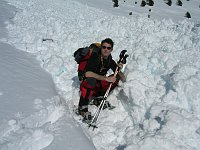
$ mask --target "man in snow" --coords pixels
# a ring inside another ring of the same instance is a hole
[[[108,88],[110,83],[113,83],[111,89],[112,90],[116,87],[119,81],[120,80],[125,81],[125,79],[124,75],[120,70],[117,76],[115,77],[112,75],[107,77],[106,75],[108,70],[111,69],[114,73],[118,65],[121,69],[123,68],[123,64],[116,64],[116,63],[112,58],[111,53],[113,50],[114,43],[110,38],[106,38],[101,42],[101,46],[99,52],[100,53],[92,53],[87,63],[86,72],[84,76],[84,80],[81,83],[80,88],[81,94],[79,102],[78,110],[80,115],[81,115],[87,120],[91,120],[91,114],[88,110],[88,106],[89,100],[92,96],[96,97],[99,96],[103,96]]]

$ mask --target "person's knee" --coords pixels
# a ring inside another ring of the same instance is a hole
[[[89,98],[93,95],[95,88],[97,82],[95,78],[87,78],[87,79],[83,81],[80,88],[81,92],[81,96],[84,98],[88,99]]]
[[[95,87],[97,83],[96,79],[94,78],[87,78],[86,81],[88,85],[92,88],[96,88]]]

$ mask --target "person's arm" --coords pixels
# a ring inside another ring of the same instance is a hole
[[[112,76],[110,76],[108,77],[97,74],[91,71],[87,71],[85,74],[85,75],[87,78],[91,77],[96,79],[99,80],[104,80],[108,82],[113,82],[113,84],[116,80],[116,77]]]
[[[108,82],[115,82],[116,80],[117,79],[113,76],[108,77],[95,73],[97,71],[99,63],[98,65],[98,54],[94,53],[93,52],[90,58],[87,63],[87,67],[85,75],[86,78],[90,78],[88,77],[94,78],[98,80],[104,80]]]
[[[124,73],[120,71],[123,69],[123,65],[124,64],[120,63],[116,65],[120,68],[118,74],[118,78],[123,82],[125,82],[126,81]]]
[[[118,74],[120,78],[121,81],[123,82],[127,81],[126,80],[124,73],[123,74],[120,70],[118,73]]]
[[[120,68],[116,78],[122,81],[123,82],[125,82],[126,81],[125,76],[121,71],[123,67],[123,64],[122,63],[116,64],[116,63],[113,59],[111,63],[111,68],[113,71],[114,73],[117,67],[119,67]]]

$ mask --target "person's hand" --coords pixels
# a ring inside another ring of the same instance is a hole
[[[123,68],[123,63],[119,63],[117,64],[120,69],[119,68],[119,73]]]
[[[116,80],[116,77],[112,76],[108,76],[110,77],[106,77],[105,80],[108,82],[112,82],[113,84]]]

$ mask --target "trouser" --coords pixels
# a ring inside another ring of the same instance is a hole
[[[87,106],[89,102],[89,99],[94,96],[104,96],[104,95],[106,92],[110,84],[110,83],[104,80],[100,81],[95,79],[96,78],[88,78],[83,81],[82,82],[80,86],[81,95],[80,98],[79,103],[79,107],[82,107],[87,109]],[[113,83],[109,92],[111,92],[118,84],[119,80],[118,80],[114,83]]]

